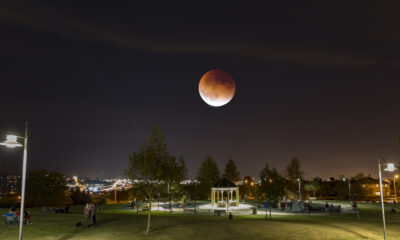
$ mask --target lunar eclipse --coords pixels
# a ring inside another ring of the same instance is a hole
[[[235,82],[231,75],[221,70],[210,70],[204,74],[200,80],[199,85],[199,92],[202,99],[209,105],[215,107],[219,107],[224,105],[231,101],[235,93]]]

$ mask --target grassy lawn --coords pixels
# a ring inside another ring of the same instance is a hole
[[[155,213],[152,217],[152,231],[149,235],[144,233],[146,226],[147,216],[143,213],[138,215],[134,212],[120,208],[116,205],[109,205],[98,216],[99,225],[96,229],[74,227],[76,222],[83,221],[83,214],[82,207],[76,206],[71,208],[72,214],[55,214],[47,212],[42,212],[38,209],[31,209],[33,225],[24,226],[24,239],[58,239],[62,240],[73,239],[107,240],[114,239],[122,240],[127,239],[188,239],[192,240],[199,239],[305,239],[383,239],[382,222],[379,205],[360,205],[361,221],[354,215],[328,216],[313,216],[301,215],[273,216],[272,220],[265,221],[263,216],[237,216],[231,221],[223,217],[184,215],[164,213]],[[392,214],[387,212],[387,219],[388,239],[400,239],[400,213]],[[17,239],[18,235],[18,227],[14,225],[8,226],[1,222],[0,227],[0,240]],[[0,212],[3,216],[7,209],[0,209]]]

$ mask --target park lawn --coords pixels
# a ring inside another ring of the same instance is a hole
[[[204,239],[208,240],[217,239],[327,239],[383,239],[383,234],[380,209],[377,205],[361,206],[361,220],[357,220],[356,215],[326,216],[288,215],[274,216],[272,220],[265,221],[264,216],[234,216],[234,220],[230,221],[225,217],[201,216],[174,214],[155,212],[152,218],[152,232],[146,235],[145,231],[147,218],[145,213],[137,214],[133,211],[119,208],[118,205],[111,205],[98,214],[98,227],[93,229],[89,228],[79,228],[75,227],[76,222],[83,221],[82,207],[72,207],[72,214],[55,214],[47,212],[41,212],[39,208],[31,210],[33,224],[24,227],[24,239],[57,239],[61,240],[74,239],[102,240],[121,239],[158,239],[162,240],[173,239]],[[400,214],[393,214],[387,213],[387,219],[388,239],[400,239]],[[0,224],[0,240],[17,239],[18,235],[18,227]],[[6,209],[0,209],[0,213],[4,215]]]

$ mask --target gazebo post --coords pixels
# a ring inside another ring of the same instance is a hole
[[[211,206],[213,207],[214,204],[213,193],[214,192],[212,188],[211,191]]]
[[[224,192],[225,191],[221,190],[221,200],[223,203],[224,199]]]
[[[238,208],[239,206],[239,189],[240,188],[236,187],[236,204]]]

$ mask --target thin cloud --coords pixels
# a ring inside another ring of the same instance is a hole
[[[174,35],[174,40],[171,36],[155,32],[148,34],[125,29],[117,28],[118,24],[107,22],[100,20],[95,23],[91,20],[88,20],[80,17],[76,17],[71,13],[63,11],[56,7],[51,7],[51,11],[47,9],[46,11],[33,6],[27,7],[21,7],[8,5],[0,8],[0,18],[7,22],[40,31],[50,32],[87,41],[100,41],[108,44],[130,49],[138,49],[156,53],[179,54],[201,54],[224,55],[236,57],[241,57],[252,58],[260,60],[319,66],[336,67],[366,68],[375,64],[376,60],[372,57],[349,52],[327,51],[329,50],[314,48],[309,46],[271,42],[256,42],[252,40],[243,39],[239,41],[221,38],[216,40],[211,40],[205,36],[199,40],[188,40],[178,34]]]

